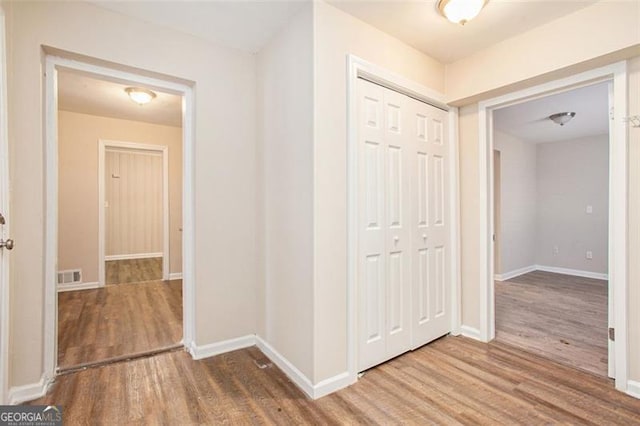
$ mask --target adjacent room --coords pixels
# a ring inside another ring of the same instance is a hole
[[[58,75],[58,175],[58,368],[62,371],[180,347],[182,337],[182,113],[180,96],[132,86],[126,82],[108,81],[97,76],[70,70],[59,70]]]
[[[609,84],[605,82],[576,89],[500,109],[494,114],[494,189],[495,251],[496,339],[563,363],[606,377],[608,373],[608,317],[609,159]]]

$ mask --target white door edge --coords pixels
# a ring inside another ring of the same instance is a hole
[[[10,238],[10,227],[9,190],[8,149],[8,128],[7,97],[6,38],[5,13],[0,4],[0,164],[0,207],[7,220],[0,235],[3,239]],[[9,294],[9,259],[5,252],[2,258],[0,281],[0,404],[9,404],[9,399],[9,330],[10,315]]]
[[[612,126],[612,137],[610,145],[609,244],[609,284],[614,294],[614,299],[609,301],[613,315],[616,339],[611,345],[614,351],[615,385],[616,389],[626,392],[628,375],[628,321],[626,301],[628,292],[627,273],[627,171],[628,165],[626,124],[623,119],[627,114],[627,67],[626,60],[606,66],[483,101],[478,104],[479,130],[479,181],[480,215],[479,219],[480,239],[479,290],[480,316],[479,320],[480,340],[487,342],[495,338],[495,317],[493,255],[492,235],[493,231],[493,155],[493,111],[508,106],[534,99],[606,81],[612,82],[615,120]]]

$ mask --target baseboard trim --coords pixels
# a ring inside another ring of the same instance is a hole
[[[58,285],[57,287],[57,291],[60,292],[73,291],[93,289],[103,287],[97,282],[89,282],[85,283],[76,284]]]
[[[604,280],[608,280],[608,274],[604,273],[599,273],[587,271],[558,267],[554,267],[542,265],[536,265],[536,269],[540,271],[550,272],[555,273],[575,276],[588,278]]]
[[[255,336],[257,347],[276,365],[308,396],[312,399],[314,399],[314,387],[310,380],[288,360],[277,351],[259,336]]]
[[[537,269],[537,265],[531,265],[526,267],[521,268],[501,274],[495,274],[494,278],[496,282],[497,281],[505,281],[527,273],[535,271]]]
[[[9,390],[9,405],[15,405],[34,400],[39,398],[45,395],[48,388],[49,382],[44,375],[43,375],[37,383],[30,384],[12,387]]]
[[[188,349],[194,359],[198,360],[233,351],[257,345],[256,344],[255,335],[248,335],[240,337],[201,346],[196,345],[192,345]]]
[[[175,280],[182,279],[182,274],[181,272],[179,273],[170,273],[169,276],[169,280]]]
[[[186,346],[188,351],[192,356],[194,360],[198,360],[253,346],[257,346],[263,353],[268,358],[289,377],[295,385],[303,391],[306,395],[312,399],[317,399],[346,387],[356,382],[357,378],[352,376],[348,372],[344,372],[324,380],[314,385],[302,372],[276,350],[268,343],[260,337],[255,335],[246,335],[246,336],[201,346],[193,345]]]
[[[113,255],[105,256],[105,261],[121,260],[140,259],[163,257],[163,252],[157,253],[137,253],[131,254]]]
[[[627,380],[627,389],[626,393],[631,396],[635,398],[640,399],[640,382],[631,380]]]
[[[354,377],[349,374],[349,372],[345,372],[321,381],[317,384],[313,386],[313,399],[318,399],[322,397],[330,394],[334,392],[347,387],[353,384],[357,381],[357,376]]]
[[[482,341],[480,337],[480,332],[478,329],[465,325],[461,325],[460,329],[462,336],[470,338],[475,340]]]

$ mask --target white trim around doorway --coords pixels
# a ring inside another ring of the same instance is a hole
[[[451,229],[450,244],[452,255],[450,267],[451,281],[451,335],[461,335],[461,301],[459,267],[460,255],[459,232],[459,186],[458,179],[459,173],[458,150],[458,109],[446,104],[444,95],[405,78],[353,55],[347,55],[347,111],[348,133],[347,150],[348,168],[347,172],[348,204],[347,214],[348,236],[347,247],[348,259],[347,310],[347,372],[340,375],[342,379],[341,383],[345,386],[357,381],[357,301],[356,280],[358,271],[356,263],[357,253],[357,127],[356,119],[357,95],[356,90],[358,78],[362,78],[444,110],[448,112],[449,123],[447,128],[450,134],[450,215]],[[343,386],[336,386],[335,390]]]
[[[195,217],[194,166],[195,161],[194,152],[195,147],[194,126],[194,97],[193,88],[187,84],[148,76],[60,56],[50,54],[45,57],[45,223],[45,252],[44,361],[44,383],[48,384],[54,379],[57,369],[57,279],[56,281],[58,246],[58,172],[57,73],[60,68],[77,71],[118,82],[124,82],[176,94],[182,96],[183,181],[183,196],[182,200],[183,214],[183,262],[182,266],[183,286],[183,343],[186,349],[193,353],[195,333],[195,275],[194,266],[195,238],[194,221]]]
[[[169,280],[170,274],[170,237],[169,214],[169,163],[167,146],[108,140],[100,139],[98,143],[98,215],[99,243],[98,257],[99,261],[98,276],[100,286],[104,286],[106,282],[106,271],[105,260],[135,259],[139,258],[162,257],[162,280]],[[160,153],[162,157],[162,171],[163,221],[162,225],[163,241],[163,253],[150,253],[119,256],[106,256],[106,250],[105,195],[105,153],[110,148],[116,148],[126,150],[146,151],[152,153]]]
[[[530,100],[602,82],[610,81],[613,85],[613,106],[616,115],[611,128],[609,155],[610,167],[609,198],[609,282],[614,294],[613,300],[614,314],[609,320],[615,329],[614,356],[613,362],[615,369],[615,388],[627,393],[628,385],[628,359],[627,272],[627,211],[628,139],[624,118],[627,114],[627,65],[624,61],[480,102],[478,110],[479,122],[479,187],[480,209],[479,224],[480,234],[479,289],[480,317],[479,340],[487,342],[495,338],[495,310],[493,234],[493,154],[493,111]]]

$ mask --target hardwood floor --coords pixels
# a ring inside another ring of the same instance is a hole
[[[539,271],[534,271],[507,281],[495,283],[496,305],[496,340],[510,344],[550,359],[606,377],[607,373],[607,359],[608,329],[607,320],[608,310],[607,281],[584,278]]]
[[[86,370],[58,377],[49,394],[33,404],[62,404],[65,424],[398,424],[448,424],[487,425],[578,424],[615,425],[640,424],[640,401],[614,390],[611,381],[555,363],[509,345],[497,342],[486,344],[461,337],[445,337],[413,352],[401,356],[368,371],[356,384],[316,401],[307,399],[296,386],[255,347],[197,361],[181,351]]]
[[[131,283],[162,280],[162,257],[155,258],[133,259],[106,261],[106,284],[118,284]]]
[[[130,355],[176,345],[182,340],[182,280],[158,281],[130,284],[124,284],[89,290],[63,292],[58,294],[58,367],[65,369],[87,363],[92,363],[126,355]]]

